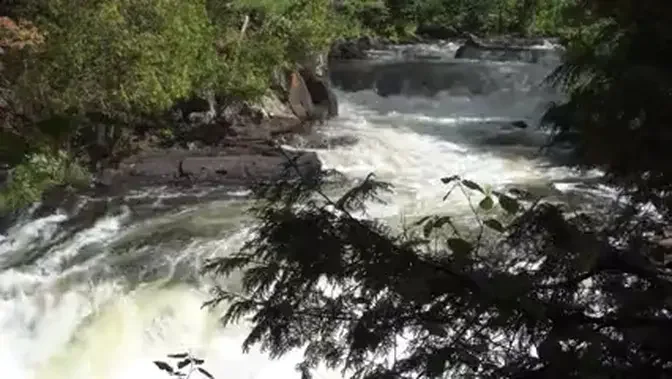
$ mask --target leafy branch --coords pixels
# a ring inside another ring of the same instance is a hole
[[[162,361],[156,361],[152,362],[157,366],[157,368],[167,373],[171,377],[182,379],[190,379],[194,373],[199,373],[203,376],[209,379],[214,379],[214,376],[202,367],[204,360],[193,357],[190,353],[179,353],[177,354],[168,354],[167,358],[176,361],[172,364]]]

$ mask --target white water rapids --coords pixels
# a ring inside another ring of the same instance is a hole
[[[167,354],[188,351],[205,360],[204,367],[219,379],[279,379],[299,377],[293,366],[300,360],[299,353],[274,361],[256,351],[244,355],[240,347],[248,329],[244,325],[221,328],[217,314],[200,307],[208,297],[209,279],[198,276],[197,269],[203,259],[233,252],[247,236],[248,221],[240,217],[241,203],[218,201],[181,209],[175,212],[136,222],[131,208],[98,220],[91,227],[66,236],[60,226],[68,217],[58,214],[16,224],[0,240],[0,368],[4,379],[77,379],[168,378],[151,363]],[[339,92],[341,116],[323,128],[328,136],[355,136],[357,144],[317,151],[325,167],[337,169],[351,178],[362,178],[371,171],[397,187],[391,203],[371,208],[371,217],[395,218],[432,212],[443,209],[459,212],[467,206],[460,201],[439,202],[445,191],[438,179],[455,173],[480,183],[492,185],[544,185],[579,175],[565,168],[548,166],[527,144],[538,146],[544,134],[534,130],[503,129],[496,122],[525,119],[533,125],[541,114],[540,106],[554,95],[541,91],[529,93],[542,77],[531,75],[528,82],[522,81],[489,94],[471,95],[462,91],[445,91],[433,98],[396,96],[380,97],[370,90],[351,93]],[[491,137],[501,141],[507,137],[525,143],[502,145],[484,143]],[[510,70],[521,65],[498,63],[491,70]],[[319,372],[317,378],[340,378],[338,372]],[[6,265],[21,260],[22,264]]]

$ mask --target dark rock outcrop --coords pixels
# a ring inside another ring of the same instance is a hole
[[[103,197],[122,198],[131,191],[148,189],[153,187],[174,188],[182,193],[185,188],[190,191],[209,187],[220,196],[226,196],[227,191],[245,188],[260,182],[269,182],[299,175],[308,176],[321,170],[321,164],[315,153],[294,152],[278,150],[272,142],[286,136],[300,134],[309,134],[315,121],[323,121],[338,114],[338,104],[324,67],[320,67],[320,62],[327,60],[320,56],[315,62],[302,63],[293,71],[277,70],[272,88],[258,101],[245,101],[206,94],[197,94],[176,103],[169,112],[137,127],[123,129],[131,133],[129,150],[118,156],[92,168],[94,179],[91,189],[75,192],[62,187],[53,188],[45,193],[40,205],[31,217],[45,216],[60,210],[69,214],[80,212],[85,221],[78,224],[86,225],[110,210],[95,202],[84,202],[92,208],[81,210],[80,200],[87,196],[99,200]],[[0,231],[12,223],[15,215],[0,218]],[[0,166],[0,188],[7,170]],[[295,169],[287,170],[287,164],[295,158]]]
[[[247,187],[256,183],[296,177],[300,174],[308,176],[318,172],[321,168],[321,164],[315,153],[281,151],[259,141],[251,141],[246,145],[241,142],[227,148],[211,148],[194,151],[178,150],[162,150],[144,153],[130,158],[122,162],[119,169],[107,171],[104,177],[100,177],[97,182],[99,194],[111,195],[153,186],[213,186],[235,188]],[[295,168],[287,170],[287,165],[290,159],[295,159]]]
[[[313,109],[313,113],[312,114],[314,119],[322,120],[333,117],[338,116],[338,104],[336,96],[330,86],[327,78],[320,77],[311,70],[301,68],[300,73],[312,101]]]
[[[202,97],[194,95],[190,98],[184,99],[176,103],[174,107],[174,111],[177,118],[183,121],[198,122],[212,122],[212,121],[216,115],[217,102],[214,96],[206,96]]]
[[[340,40],[335,42],[332,46],[330,50],[329,55],[330,60],[347,60],[362,59],[366,59],[367,56],[365,50],[361,48],[355,41],[349,40]]]
[[[368,36],[364,36],[357,39],[340,39],[335,41],[332,45],[328,56],[329,60],[348,60],[367,59],[367,50],[378,49],[383,49],[387,43],[385,41]]]
[[[205,147],[217,147],[222,148],[251,140],[261,141],[272,140],[284,135],[295,133],[304,134],[310,132],[315,121],[323,121],[338,114],[338,105],[336,97],[330,85],[325,66],[326,59],[321,55],[306,62],[302,62],[296,70],[278,70],[274,75],[272,86],[262,98],[253,102],[212,96],[207,99],[194,99],[178,103],[173,112],[173,120],[176,124],[172,129],[174,135],[171,142],[164,144],[161,148],[174,147],[193,151],[201,150]],[[193,117],[200,114],[204,117]]]

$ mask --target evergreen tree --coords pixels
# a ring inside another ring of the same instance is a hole
[[[624,0],[615,2],[596,0],[579,4],[585,8],[584,27],[573,35],[565,63],[551,78],[571,91],[569,100],[550,109],[545,120],[555,128],[555,142],[569,142],[577,151],[577,165],[604,168],[611,183],[620,189],[628,202],[615,202],[603,210],[578,212],[531,197],[523,192],[489,192],[473,182],[455,176],[442,179],[448,193],[459,191],[473,201],[474,223],[466,229],[444,214],[425,218],[403,233],[396,233],[376,220],[365,220],[352,215],[376,198],[376,191],[392,189],[370,177],[335,201],[322,193],[322,177],[258,189],[259,202],[253,211],[260,223],[254,236],[237,255],[210,261],[205,270],[220,276],[243,270],[243,290],[239,294],[218,290],[210,304],[225,301],[231,305],[222,320],[228,324],[250,315],[253,325],[244,347],[259,344],[275,358],[294,348],[305,348],[305,361],[298,367],[306,378],[318,363],[341,369],[351,378],[471,377],[486,378],[589,378],[672,377],[672,342],[668,337],[672,329],[672,274],[666,263],[670,242],[664,238],[670,216],[669,130],[666,126],[670,92],[669,38],[672,34],[672,8],[665,2]]]

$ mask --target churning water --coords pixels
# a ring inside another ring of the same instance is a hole
[[[240,347],[247,330],[245,325],[221,328],[216,313],[201,308],[212,282],[196,274],[203,259],[235,252],[248,235],[250,220],[242,216],[243,200],[209,201],[151,217],[138,218],[132,205],[126,206],[96,220],[90,227],[74,231],[65,227],[69,217],[58,213],[15,223],[0,239],[0,365],[3,379],[74,379],[167,378],[151,363],[167,354],[188,351],[205,360],[205,366],[216,378],[257,379],[297,378],[294,366],[300,359],[299,354],[272,361],[257,351],[244,355]],[[400,65],[383,52],[380,56],[387,66],[352,67],[333,74],[343,89],[339,94],[341,116],[320,131],[328,137],[348,136],[358,142],[317,151],[325,167],[335,169],[354,179],[372,173],[396,186],[388,204],[371,208],[370,217],[396,218],[444,210],[459,213],[468,210],[463,200],[440,202],[445,190],[438,179],[455,173],[494,187],[509,185],[551,187],[554,182],[578,181],[578,173],[551,164],[537,154],[547,135],[535,128],[546,104],[559,96],[539,85],[550,67],[539,64],[463,61],[451,59],[455,47],[430,46],[424,50],[428,58]],[[531,126],[527,129],[514,128],[509,123],[522,120]],[[320,372],[317,378],[339,378],[338,372]],[[226,284],[235,289],[235,279]]]

